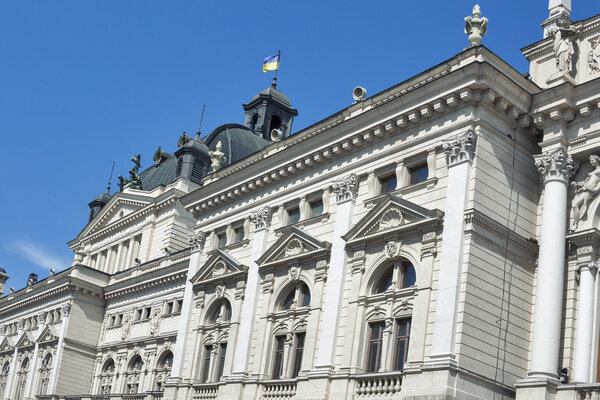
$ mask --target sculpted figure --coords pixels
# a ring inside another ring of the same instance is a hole
[[[572,60],[572,56],[574,52],[574,48],[572,42],[572,34],[576,33],[572,28],[561,26],[554,34],[553,47],[557,70],[555,74],[567,73],[571,73]]]
[[[212,172],[215,172],[219,170],[222,163],[226,161],[226,159],[225,154],[221,151],[222,145],[221,141],[219,141],[216,146],[216,147],[215,151],[209,151],[209,155],[211,159],[211,162]]]
[[[596,155],[591,155],[589,158],[590,163],[594,168],[588,175],[583,182],[572,182],[571,185],[575,187],[576,191],[572,203],[573,222],[572,227],[573,230],[577,229],[578,223],[585,215],[587,211],[589,201],[595,197],[600,190],[600,157]]]

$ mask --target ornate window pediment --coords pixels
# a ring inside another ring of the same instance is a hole
[[[246,272],[248,268],[240,263],[233,257],[227,253],[221,250],[215,250],[214,252],[198,271],[191,279],[192,285],[199,285],[206,282],[211,282],[218,280],[226,279]]]
[[[55,329],[52,325],[47,325],[43,330],[38,337],[36,341],[39,343],[45,343],[52,342],[58,340],[58,335]]]
[[[0,344],[0,353],[10,352],[14,351],[15,346],[13,340],[9,337],[5,337]]]
[[[32,333],[28,331],[24,332],[23,333],[17,341],[15,347],[20,348],[34,347],[36,341]]]
[[[286,262],[292,259],[302,258],[306,256],[312,257],[319,253],[328,253],[331,246],[330,243],[320,241],[296,227],[291,226],[284,229],[281,237],[257,260],[257,264],[261,266],[269,265],[273,265]]]
[[[368,239],[382,238],[387,234],[394,232],[400,233],[421,232],[423,225],[431,224],[435,226],[441,225],[443,213],[439,210],[430,210],[411,202],[392,195],[388,195],[383,198],[359,221],[354,226],[343,238],[349,244]]]

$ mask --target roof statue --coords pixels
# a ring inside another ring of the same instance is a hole
[[[553,42],[553,48],[556,65],[556,71],[554,76],[567,74],[571,72],[572,66],[572,58],[574,51],[574,47],[572,41],[576,31],[562,20],[557,26],[556,30],[553,34],[554,37]]]
[[[160,145],[154,155],[153,160],[156,163],[154,164],[159,164],[163,162],[165,160],[169,158],[169,157],[168,153],[164,152],[161,148],[161,146]]]
[[[225,162],[226,158],[223,152],[221,151],[222,147],[222,142],[220,141],[216,144],[216,148],[215,151],[210,151],[209,154],[211,161],[212,172],[216,172],[220,169],[221,163]]]
[[[183,147],[186,143],[192,140],[192,138],[186,134],[186,131],[183,131],[181,136],[178,141],[177,145],[179,148]]]
[[[141,190],[142,186],[141,179],[139,173],[139,169],[141,166],[140,162],[141,154],[137,154],[132,156],[130,160],[134,163],[134,167],[129,170],[130,177],[129,181],[131,184],[131,188]]]
[[[129,182],[129,180],[125,178],[120,174],[119,176],[118,174],[118,185],[120,189],[121,193],[123,191],[125,187]]]
[[[481,13],[480,8],[477,3],[473,8],[472,12],[473,16],[468,16],[464,18],[465,24],[465,33],[469,35],[468,38],[470,45],[469,47],[476,46],[480,45],[482,41],[482,37],[486,35],[487,31],[487,27],[488,19],[484,17],[481,17]]]

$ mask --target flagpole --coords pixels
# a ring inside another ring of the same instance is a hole
[[[277,65],[277,69],[276,67],[274,75],[273,79],[272,86],[274,88],[276,88],[277,84],[277,73],[279,68],[280,60],[280,50],[278,50]]]

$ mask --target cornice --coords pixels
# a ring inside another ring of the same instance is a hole
[[[191,194],[182,199],[186,210],[197,215],[202,212],[218,207],[244,196],[267,187],[282,179],[314,169],[324,162],[330,162],[353,151],[407,131],[425,123],[431,118],[441,116],[460,106],[483,103],[511,120],[516,120],[520,127],[529,126],[532,120],[527,116],[528,110],[501,95],[493,89],[494,83],[489,77],[479,77],[474,81],[458,82],[456,91],[438,96],[388,117],[386,121],[373,123],[355,133],[345,135],[334,141],[301,156],[247,179],[242,180],[222,190],[211,186],[233,173],[265,159],[269,148],[247,162],[213,177],[195,194]],[[291,136],[285,148],[325,132],[340,124],[358,116],[349,115],[346,120],[338,113],[322,124],[311,127],[308,131]],[[369,100],[370,106],[367,112],[402,95],[410,90],[414,90],[442,76],[441,71],[439,77],[435,74],[419,83],[410,81],[411,85],[396,87],[381,98]],[[479,69],[484,65],[495,68],[486,62],[474,62],[463,67]]]
[[[346,244],[346,251],[352,251],[367,248],[378,245],[384,244],[391,240],[400,240],[407,237],[414,236],[419,236],[426,232],[435,231],[442,227],[443,219],[442,215],[434,218],[429,218],[406,224],[393,228],[364,236],[360,236],[350,240]]]
[[[108,300],[126,296],[144,291],[151,290],[170,283],[183,282],[187,279],[187,269],[182,270],[160,275],[151,279],[146,280],[142,282],[133,282],[130,286],[113,289],[107,287],[105,297]]]

